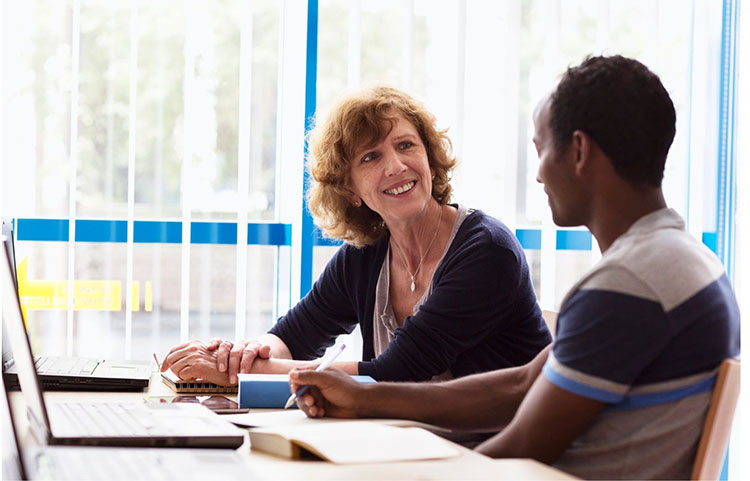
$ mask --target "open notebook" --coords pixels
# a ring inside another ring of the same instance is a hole
[[[177,393],[213,393],[236,394],[238,389],[237,386],[223,386],[209,382],[199,381],[186,381],[181,379],[170,370],[160,374],[164,384]]]
[[[394,427],[366,421],[346,421],[341,422],[289,425],[251,429],[249,433],[252,449],[294,459],[300,458],[310,454],[337,464],[390,462],[427,459],[438,459],[458,456],[460,452],[457,446],[423,429],[414,427]]]

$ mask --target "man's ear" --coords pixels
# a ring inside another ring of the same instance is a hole
[[[576,170],[576,174],[581,175],[591,166],[593,150],[593,139],[586,133],[580,130],[573,131],[572,138],[571,147],[574,151]]]

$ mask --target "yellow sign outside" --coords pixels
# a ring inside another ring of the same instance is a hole
[[[68,281],[28,281],[28,258],[26,258],[18,265],[17,274],[20,302],[25,318],[27,310],[68,310]],[[88,281],[73,281],[73,310],[114,311],[122,311],[121,281],[86,280]],[[139,281],[134,281],[132,287],[132,311],[138,311],[140,307],[139,291],[140,285]],[[151,311],[151,281],[146,281],[146,311]]]

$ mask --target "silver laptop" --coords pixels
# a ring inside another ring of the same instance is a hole
[[[43,390],[71,390],[104,391],[142,390],[148,386],[152,365],[152,361],[128,361],[70,357],[39,356],[34,358],[36,367]],[[12,353],[3,337],[2,362],[3,376],[8,389],[18,389],[17,371]],[[5,237],[4,243],[9,254],[11,271],[16,291],[18,293],[13,227],[11,220],[2,219],[2,233]]]
[[[180,480],[233,479],[250,479],[253,475],[247,461],[242,459],[236,452],[228,450],[199,449],[133,448],[92,447],[53,447],[44,445],[22,449],[18,441],[16,422],[23,416],[22,409],[15,408],[10,404],[4,384],[1,383],[0,407],[2,419],[2,480],[46,479],[65,480],[98,479],[116,480],[151,479]]]
[[[2,286],[2,322],[16,361],[19,383],[27,408],[30,425],[37,439],[42,443],[56,444],[127,446],[202,447],[237,448],[243,443],[245,433],[201,404],[183,403],[149,404],[142,402],[110,403],[60,403],[50,404],[48,409],[41,391],[28,338],[10,273],[8,251],[4,246],[0,266],[0,279]]]

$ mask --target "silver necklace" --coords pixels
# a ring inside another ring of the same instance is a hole
[[[411,292],[414,292],[416,287],[416,283],[415,279],[419,272],[426,256],[429,252],[435,240],[441,224],[443,212],[443,208],[441,204],[440,209],[440,214],[439,221],[431,241],[428,246],[427,250],[425,252],[422,256],[414,274],[410,272],[407,264],[405,256],[398,243],[394,242],[398,250],[401,257],[402,262],[409,276],[411,281],[410,288]]]

